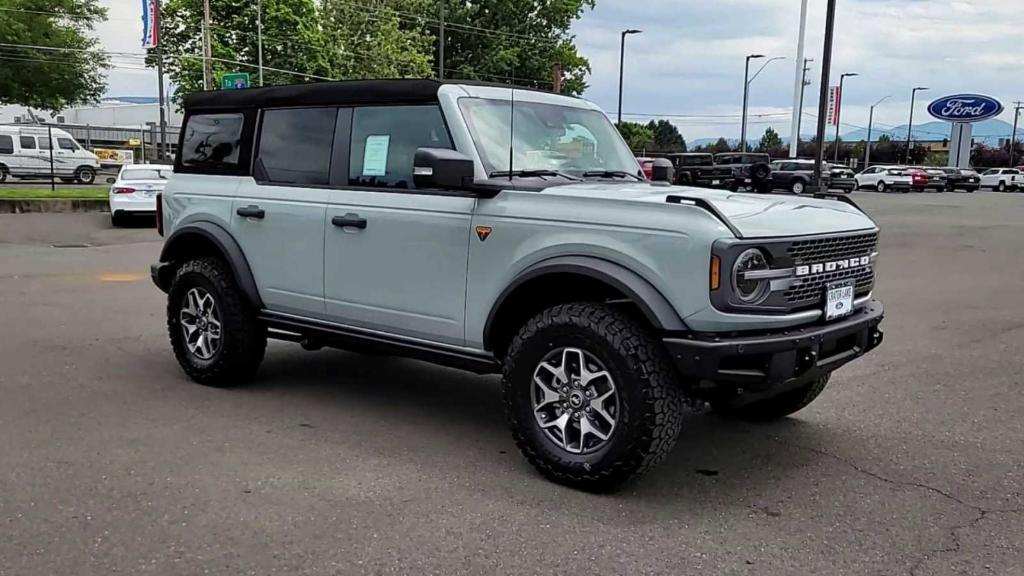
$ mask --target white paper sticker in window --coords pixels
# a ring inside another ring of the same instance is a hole
[[[387,164],[390,136],[388,135],[371,135],[366,138],[364,154],[362,176],[385,176]]]

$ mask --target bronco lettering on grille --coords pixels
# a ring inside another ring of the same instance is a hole
[[[850,269],[866,266],[870,264],[871,260],[870,255],[861,257],[804,265],[798,265],[795,270],[795,275],[798,277]]]

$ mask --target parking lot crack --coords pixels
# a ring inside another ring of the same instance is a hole
[[[969,521],[953,526],[949,528],[949,533],[951,544],[938,548],[933,549],[925,553],[910,567],[909,572],[910,576],[917,576],[918,570],[922,567],[924,563],[933,558],[946,554],[956,554],[960,552],[962,544],[961,540],[960,531],[968,530],[974,527],[987,516],[988,512],[984,510],[978,510],[976,516]]]

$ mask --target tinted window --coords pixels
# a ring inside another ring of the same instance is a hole
[[[152,180],[168,179],[171,173],[170,170],[143,168],[132,168],[123,170],[120,177],[125,181]]]
[[[255,173],[258,180],[279,183],[317,185],[328,185],[337,111],[333,108],[313,108],[309,109],[285,109],[264,111]]]
[[[209,168],[238,167],[240,148],[244,118],[242,114],[200,114],[189,117],[185,130],[181,151],[182,165]]]
[[[8,135],[0,135],[0,154],[14,154],[14,142],[12,137]]]
[[[35,138],[30,136],[20,136],[20,145],[22,149],[36,149],[36,145]]]
[[[1010,169],[1012,170],[1005,170],[1004,173],[1010,175],[1017,175],[1021,173],[1019,171],[1015,169]]]
[[[441,113],[437,106],[400,106],[396,107],[367,107],[354,109],[352,126],[349,185],[389,187],[410,189],[414,187],[412,175],[413,159],[416,149],[421,147],[448,148],[452,147]]]
[[[57,142],[60,149],[69,150],[73,151],[78,149],[73,140],[66,138],[58,138]]]
[[[49,137],[38,137],[38,143],[39,149],[47,150],[51,149]]]

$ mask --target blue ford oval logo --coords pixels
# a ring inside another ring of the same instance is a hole
[[[1003,105],[997,100],[991,97],[975,94],[961,94],[941,98],[934,101],[929,105],[928,110],[931,115],[938,119],[953,122],[977,122],[997,116],[1003,111]]]

